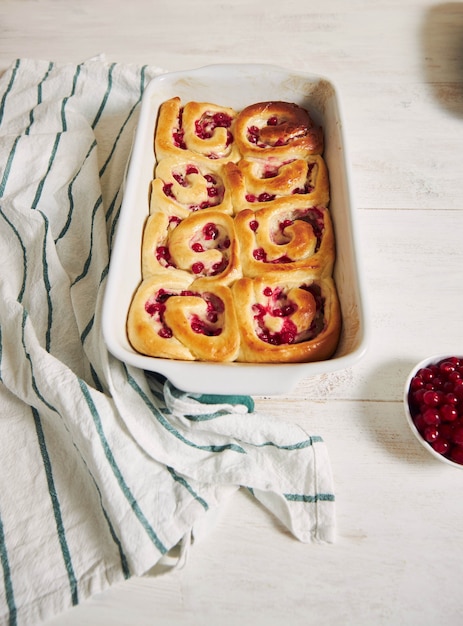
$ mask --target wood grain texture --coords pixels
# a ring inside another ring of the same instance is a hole
[[[74,63],[102,53],[111,61],[153,65],[168,70],[189,69],[213,62],[265,62],[328,76],[339,88],[349,149],[371,333],[368,353],[355,368],[302,381],[289,397],[256,399],[257,410],[297,422],[309,432],[322,435],[328,444],[336,483],[338,538],[333,546],[301,545],[243,491],[234,496],[219,513],[214,527],[191,551],[186,567],[161,576],[160,570],[117,586],[47,623],[51,626],[96,625],[265,625],[407,625],[461,624],[461,579],[463,552],[463,474],[433,460],[412,437],[403,417],[402,396],[405,378],[414,363],[432,353],[463,353],[463,188],[463,2],[434,3],[423,0],[359,0],[313,3],[302,0],[240,0],[230,3],[208,1],[94,0],[3,0],[0,4],[0,72],[20,56]],[[438,600],[439,589],[445,590],[445,602]]]

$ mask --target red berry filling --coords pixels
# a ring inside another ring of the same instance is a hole
[[[315,165],[316,164],[312,163],[308,165],[307,178],[304,187],[295,188],[292,192],[293,195],[298,194],[306,194],[311,193],[314,189],[314,181],[312,180],[312,176]]]
[[[411,381],[408,396],[408,402],[412,419],[418,431],[426,442],[438,453],[459,464],[463,464],[463,359],[455,357],[450,357],[420,369]]]
[[[311,193],[314,189],[314,183],[312,174],[316,164],[312,163],[307,166],[308,168],[306,181],[303,186],[292,189],[291,195],[300,194],[306,194]],[[267,192],[264,192],[258,195],[250,193],[245,195],[246,201],[251,203],[258,202],[268,202],[274,200],[277,196],[277,194],[271,194]],[[292,161],[286,161],[277,166],[266,164],[261,174],[261,179],[267,179],[276,177],[279,173],[280,167]]]
[[[265,262],[266,260],[266,256],[267,256],[263,248],[258,248],[253,250],[253,256],[255,260]]]
[[[290,160],[283,161],[276,165],[271,165],[270,163],[266,163],[262,171],[261,176],[262,179],[266,179],[273,178],[279,175],[281,167],[285,165],[289,164],[294,161],[290,159]],[[314,171],[315,165],[314,163],[307,163],[307,175],[305,185],[301,188],[297,188],[292,191],[293,194],[298,193],[308,193],[313,190],[314,187],[312,179]]]
[[[171,197],[175,199],[175,197],[172,189],[173,185],[172,183],[165,183],[163,187],[163,191],[164,193],[167,197]]]
[[[257,196],[253,194],[246,194],[245,198],[247,202],[253,203],[254,202],[268,202],[273,200],[277,197],[276,196],[275,194],[270,194],[267,192],[263,192]]]
[[[179,114],[177,126],[173,131],[172,136],[173,142],[176,147],[186,151],[187,147],[184,140],[184,131],[182,127],[183,109],[181,107]]]
[[[306,209],[302,211],[289,212],[288,217],[284,217],[278,224],[278,230],[272,233],[273,241],[282,245],[290,241],[290,236],[285,233],[286,228],[290,226],[298,220],[303,221],[311,225],[313,233],[316,238],[316,244],[314,252],[318,251],[320,247],[324,229],[324,218],[323,213],[318,209],[315,208],[311,209]]]
[[[175,146],[180,148],[181,149],[186,150],[186,145],[184,141],[184,132],[182,129],[178,129],[180,130],[174,131],[173,136],[174,144]]]
[[[255,260],[260,261],[266,263],[274,263],[272,264],[281,263],[289,263],[293,261],[289,256],[285,255],[269,261],[267,258],[267,254],[263,248],[258,248],[253,250],[253,256]]]
[[[282,289],[278,287],[274,289],[268,286],[263,289],[263,294],[267,300],[265,305],[260,303],[254,304],[252,308],[254,315],[254,319],[256,326],[256,334],[261,340],[272,345],[282,345],[296,343],[298,340],[299,332],[295,323],[290,319],[297,308],[295,304],[290,300]],[[317,307],[317,312],[308,333],[304,331],[304,340],[309,340],[319,333],[324,324],[324,302],[322,297],[320,288],[316,285],[304,286],[300,288],[310,291],[315,298]],[[279,331],[271,331],[266,324],[266,319],[268,316],[282,318],[282,322]]]
[[[202,272],[203,272],[205,266],[204,265],[202,262],[196,262],[192,265],[191,269],[194,274],[199,274]]]
[[[201,231],[191,243],[191,248],[194,252],[201,253],[211,249],[217,249],[223,253],[222,260],[207,268],[201,260],[192,264],[192,272],[195,274],[203,274],[209,276],[216,276],[221,273],[227,268],[229,260],[229,256],[227,252],[231,245],[231,241],[224,228],[211,222],[207,222],[203,227]]]
[[[259,140],[259,129],[258,127],[253,125],[247,128],[247,138],[250,143],[255,144],[257,145]]]
[[[221,127],[228,129],[232,126],[232,118],[224,112],[207,112],[202,115],[200,119],[195,121],[195,134],[201,139],[206,140],[212,137],[216,128]],[[230,130],[227,130],[227,138],[225,147],[229,147],[232,143],[234,138]],[[207,156],[212,159],[219,158],[216,154],[212,153]]]
[[[156,294],[145,303],[145,310],[150,317],[154,318],[155,321],[162,325],[158,332],[159,336],[167,339],[173,336],[172,330],[166,325],[164,320],[165,304],[166,300],[171,296],[175,294],[168,292],[161,288]]]
[[[199,204],[192,204],[188,206],[189,210],[195,211],[216,206],[223,202],[225,189],[222,180],[215,175],[206,173],[204,177],[207,184],[206,189],[207,199]],[[199,170],[195,165],[187,164],[182,171],[178,169],[172,172],[173,179],[180,185],[185,188],[189,186],[187,176],[191,174],[200,174]],[[177,199],[173,189],[173,183],[169,182],[163,185],[163,193],[174,200]]]
[[[157,261],[165,268],[170,267],[176,267],[174,262],[172,260],[169,249],[166,245],[161,245],[157,247],[155,252]]]
[[[290,217],[284,218],[278,223],[278,231],[272,235],[274,242],[284,245],[291,240],[284,232],[287,227],[292,225],[297,220],[302,220],[308,222],[312,227],[315,236],[317,240],[315,248],[315,252],[319,250],[324,229],[324,219],[323,214],[318,208],[313,208],[300,211],[298,211]],[[260,247],[253,250],[252,254],[255,260],[267,263],[289,263],[295,261],[287,255],[283,255],[277,259],[267,260],[267,254],[264,248]],[[252,219],[249,223],[249,227],[252,231],[256,232],[258,228],[258,222]]]
[[[168,237],[170,232],[178,226],[182,220],[176,216],[170,216],[168,220],[168,228],[166,236],[162,242],[156,248],[154,253],[158,262],[162,266],[166,268],[171,267],[175,268],[176,265],[171,256],[169,248],[167,244]]]
[[[296,309],[295,305],[289,300],[283,291],[279,287],[273,290],[269,287],[264,287],[263,294],[267,299],[267,305],[257,304],[253,305],[254,319],[256,324],[257,336],[263,341],[272,345],[277,345],[290,344],[295,342],[298,334],[297,327],[289,318]],[[266,324],[266,316],[284,318],[278,331],[270,331]]]
[[[209,293],[202,296],[207,304],[206,319],[203,319],[196,315],[193,315],[190,321],[190,324],[193,331],[199,334],[203,334],[207,336],[217,336],[221,334],[222,330],[219,324],[221,315],[224,311],[224,306],[221,299]]]
[[[261,142],[261,136],[260,129],[257,125],[252,125],[247,128],[247,140],[258,147],[262,148],[266,148],[270,145],[274,147],[283,146],[296,137],[307,135],[307,129],[300,129],[298,133],[292,133],[289,140],[283,135],[274,140],[272,144]],[[267,126],[272,126],[276,127],[280,124],[285,125],[285,120],[283,119],[279,120],[277,116],[270,116],[267,121]]]
[[[205,112],[200,119],[195,121],[195,131],[197,136],[202,139],[212,138],[215,128],[219,127],[230,128],[232,123],[232,118],[227,114],[223,112],[214,112],[216,113]]]
[[[192,316],[190,324],[193,331],[199,334],[203,334],[207,336],[217,336],[221,334],[221,328],[215,328],[202,319],[197,316]]]
[[[203,228],[203,233],[206,240],[216,240],[219,234],[219,231],[216,225],[212,223],[207,223]]]
[[[212,294],[201,294],[188,290],[184,290],[179,293],[169,292],[161,288],[157,293],[145,303],[145,310],[149,316],[162,325],[157,334],[163,338],[171,338],[173,335],[172,330],[165,324],[164,315],[166,307],[165,302],[173,295],[202,297],[206,302],[207,306],[206,319],[204,320],[196,315],[191,316],[190,324],[193,331],[202,334],[209,336],[217,336],[221,334],[222,328],[217,325],[220,321],[220,317],[224,310],[224,306],[222,300]]]
[[[191,174],[198,174],[199,172],[196,166],[190,164],[186,165],[184,173],[176,171],[172,173],[173,177],[181,186],[186,187],[188,186],[188,182],[185,177]]]
[[[279,173],[279,167],[273,167],[267,164],[264,169],[262,173],[262,177],[263,179],[267,179],[276,177]]]

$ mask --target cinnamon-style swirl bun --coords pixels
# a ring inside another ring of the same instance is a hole
[[[276,200],[286,198],[292,201],[298,201],[302,204],[314,203],[326,206],[329,201],[329,180],[326,165],[322,157],[317,154],[306,159],[290,158],[285,160],[272,158],[266,159],[241,159],[237,164],[229,162],[223,167],[226,183],[232,193],[234,213],[236,213],[247,208],[256,210],[267,206]]]
[[[323,157],[323,133],[305,109],[295,104],[277,101],[256,103],[240,111],[210,103],[188,102],[184,104],[176,96],[160,106],[154,140],[156,162],[151,183],[148,215],[141,244],[141,281],[133,297],[127,317],[127,334],[133,349],[148,356],[192,361],[275,363],[316,361],[330,358],[335,352],[341,329],[340,307],[332,275],[335,258],[335,236],[329,208],[330,194],[328,170]]]
[[[235,110],[229,107],[224,107],[211,103],[189,102],[182,106],[180,98],[175,97],[161,104],[159,112],[155,137],[155,153],[158,161],[164,158],[181,154],[203,159],[213,167],[228,161],[237,161],[240,156],[234,137],[234,124],[237,114]]]
[[[134,296],[129,311],[127,323],[128,338],[135,350],[146,355],[173,359],[190,360],[204,360],[218,362],[232,361],[236,359],[239,347],[239,333],[230,289],[221,285],[207,283],[200,279],[192,283],[182,275],[172,273],[167,283],[164,276],[153,276],[142,281]]]
[[[323,153],[323,133],[321,128],[315,124],[307,110],[293,103],[277,101],[271,101],[252,104],[241,111],[235,120],[235,141],[242,156],[246,158],[287,158],[291,156],[305,158],[310,155]]]
[[[194,212],[209,209],[232,214],[233,210],[231,192],[225,185],[222,165],[211,170],[208,164],[192,158],[188,159],[183,154],[161,160],[155,170],[155,177],[151,185],[150,213],[160,210],[184,218]]]
[[[276,273],[253,279],[246,277],[235,282],[232,289],[241,337],[240,349],[238,360],[246,362],[300,362],[324,360],[332,356],[338,343],[341,326],[341,318],[339,305],[334,284],[331,278],[320,279],[316,274],[312,275],[307,272],[295,272],[286,274]]]
[[[306,205],[300,208],[296,202],[283,201],[271,203],[269,207],[257,211],[243,210],[235,218],[235,225],[240,244],[243,275],[254,277],[276,271],[289,272],[296,270],[306,269],[311,272],[315,272],[321,276],[331,276],[335,255],[335,239],[329,210],[322,206]]]
[[[203,276],[207,281],[226,285],[242,276],[239,252],[239,246],[233,219],[223,212],[198,212],[183,220],[160,212],[152,213],[145,226],[142,247],[142,273],[144,278],[155,274],[176,271],[188,274],[190,282]]]

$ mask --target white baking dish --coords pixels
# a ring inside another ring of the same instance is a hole
[[[366,327],[361,280],[357,259],[356,227],[349,184],[349,163],[346,151],[339,101],[334,87],[326,78],[290,71],[270,65],[246,64],[210,65],[196,70],[164,74],[151,81],[144,92],[139,121],[127,175],[125,192],[112,254],[103,310],[103,330],[106,343],[111,353],[128,364],[165,375],[177,387],[191,392],[225,394],[274,395],[290,392],[301,379],[352,366],[364,353],[366,346]],[[239,109],[256,102],[274,100],[294,102],[308,109],[316,122],[323,126],[325,138],[325,159],[329,169],[331,188],[330,208],[335,229],[337,252],[334,274],[342,310],[343,324],[340,342],[335,355],[329,360],[310,363],[268,364],[218,363],[179,361],[144,356],[134,351],[128,341],[126,331],[126,317],[132,297],[141,279],[141,243],[144,224],[149,211],[148,196],[155,164],[153,140],[158,108],[162,102],[177,95],[184,102],[192,100],[210,102]]]

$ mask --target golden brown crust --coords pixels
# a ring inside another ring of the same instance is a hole
[[[281,271],[286,273],[305,269],[311,273],[316,272],[321,276],[331,276],[335,254],[335,239],[330,214],[326,207],[307,204],[300,206],[298,201],[275,201],[266,208],[257,211],[243,210],[235,218],[235,226],[241,248],[241,262],[244,276],[257,277],[272,272]]]
[[[212,169],[209,163],[195,157],[189,157],[185,154],[180,153],[162,160],[156,166],[154,179],[151,186],[150,212],[161,211],[184,218],[197,211],[209,210],[222,211],[231,215],[233,211],[231,191],[224,181],[223,165],[217,165]]]
[[[164,293],[169,294],[179,294],[188,288],[190,283],[188,277],[182,277],[179,273],[172,272],[168,279],[157,276],[150,277],[141,282],[131,302],[127,322],[127,330],[128,338],[133,348],[142,354],[159,357],[183,360],[195,360],[195,355],[170,332],[163,320]],[[169,288],[165,289],[167,283]]]
[[[128,338],[134,349],[146,355],[163,358],[220,362],[233,361],[263,363],[315,361],[330,358],[336,349],[341,327],[341,313],[332,275],[335,252],[335,240],[329,209],[329,176],[323,157],[323,135],[305,110],[295,104],[280,102],[257,103],[240,112],[210,103],[188,102],[183,105],[179,98],[172,98],[161,105],[155,135],[156,166],[151,187],[150,213],[144,228],[142,244],[142,280],[133,298],[127,318]]]
[[[225,162],[238,160],[240,156],[237,145],[234,140],[234,124],[237,113],[232,108],[219,106],[211,103],[197,102],[188,102],[183,106],[179,97],[175,97],[161,104],[159,112],[155,137],[155,153],[158,161],[164,158],[181,155],[202,160],[212,168],[219,166]]]
[[[228,215],[215,211],[200,211],[183,220],[173,218],[161,212],[152,213],[145,226],[142,247],[142,273],[144,277],[165,272],[179,271],[188,275],[190,282],[202,277],[206,282],[227,285],[242,276],[239,243],[236,236],[234,220]]]
[[[217,362],[232,361],[236,359],[239,348],[239,333],[230,289],[221,285],[205,283],[199,279],[193,283],[173,272],[168,281],[165,276],[153,276],[143,281],[136,292],[130,307],[127,324],[128,339],[136,351],[149,356],[186,360],[205,360]]]
[[[142,243],[142,278],[144,279],[157,274],[160,275],[167,272],[170,277],[174,271],[180,275],[184,273],[186,281],[191,282],[191,277],[187,272],[181,272],[171,261],[169,253],[169,245],[170,237],[172,232],[180,222],[179,218],[174,217],[162,212],[155,212],[148,217],[144,227]]]
[[[296,104],[278,101],[271,101],[252,104],[241,111],[238,116],[235,123],[235,140],[240,152],[244,157],[261,158],[285,158],[291,156],[305,158],[309,155],[319,154],[323,153],[323,133],[321,128],[315,124],[307,111]]]
[[[316,274],[311,276],[307,273],[295,273],[284,276],[277,272],[264,278],[243,278],[234,283],[232,288],[241,336],[239,361],[248,362],[300,362],[324,360],[332,356],[338,343],[341,326],[341,314],[334,284],[331,278],[319,279]]]
[[[255,210],[266,207],[276,200],[287,199],[292,202],[298,202],[302,205],[312,203],[327,206],[329,202],[329,180],[327,168],[323,158],[319,155],[313,155],[304,159],[300,158],[278,159],[274,158],[262,159],[242,159],[237,163],[227,163],[222,170],[232,194],[234,211],[236,213],[245,209]]]

